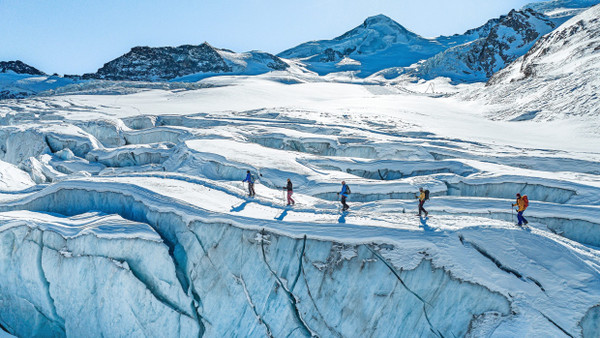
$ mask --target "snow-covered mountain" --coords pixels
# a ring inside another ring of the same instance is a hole
[[[215,48],[207,43],[199,45],[184,45],[177,47],[135,47],[129,52],[118,58],[107,63],[94,74],[84,74],[83,79],[131,80],[136,81],[167,81],[193,75],[195,79],[212,75],[226,74],[237,75],[253,75],[260,74],[275,70],[284,70],[290,66],[277,57],[267,53],[256,51],[244,53],[236,53],[228,50]]]
[[[481,93],[492,102],[503,106],[503,113],[497,117],[509,119],[552,119],[583,115],[600,116],[600,98],[598,94],[600,88],[600,5],[596,5],[566,22],[554,31],[540,39],[529,52],[493,76]]]
[[[426,79],[430,79],[441,76],[448,77],[455,81],[467,82],[486,81],[494,73],[528,51],[536,40],[556,27],[555,20],[528,8],[521,11],[513,10],[506,15],[490,20],[483,25],[460,34],[427,39],[407,30],[391,19],[383,15],[368,18],[362,25],[334,39],[309,42],[277,54],[282,57],[293,59],[306,63],[308,68],[322,75],[334,72],[353,70],[362,77],[377,73],[389,78],[404,74]]]
[[[359,76],[363,77],[385,68],[407,66],[419,60],[432,56],[445,49],[444,45],[433,39],[426,39],[408,30],[385,15],[377,15],[366,19],[363,24],[331,40],[324,40],[308,42],[282,52],[277,55],[284,58],[300,60],[308,65],[309,69],[321,74],[325,74],[333,72],[350,70],[357,71]]]
[[[378,73],[387,78],[391,78],[404,74],[423,79],[432,79],[440,76],[449,78],[455,82],[473,82],[486,81],[496,72],[527,52],[539,38],[575,15],[600,2],[600,0],[555,0],[544,2],[537,2],[524,6],[521,11],[513,10],[507,15],[492,19],[482,26],[468,31],[459,35],[437,37],[435,40],[448,48],[435,55],[409,67],[396,67],[382,70]]]
[[[491,21],[486,24],[483,29],[478,32],[480,37],[475,40],[450,48],[420,63],[416,68],[411,70],[409,74],[426,79],[430,79],[441,76],[448,77],[455,81],[463,81],[468,82],[485,81],[495,73],[528,51],[538,38],[554,29],[556,25],[549,18],[530,9],[522,11],[513,10],[507,15]],[[473,36],[472,32],[467,32],[466,36]]]

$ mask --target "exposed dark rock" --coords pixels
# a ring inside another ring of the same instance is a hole
[[[521,11],[514,10],[496,20],[492,20],[481,28],[479,34],[483,34],[489,29],[488,34],[474,41],[453,47],[425,61],[419,68],[414,71],[415,75],[428,79],[434,78],[438,76],[446,76],[455,81],[484,81],[488,79],[495,73],[527,52],[535,42],[543,35],[553,30],[556,26],[554,22],[544,15],[529,9]]]
[[[33,67],[30,66],[18,60],[16,61],[10,61],[6,62],[4,61],[0,61],[0,73],[6,73],[10,71],[19,74],[43,75],[47,75],[46,74]]]
[[[344,57],[344,54],[338,51],[328,48],[323,52],[323,56],[320,59],[320,61],[325,62],[339,61],[340,60]]]
[[[257,55],[266,61],[265,63],[267,67],[273,70],[284,70],[290,67],[289,66],[289,65],[281,60],[280,58],[271,54],[262,52],[252,52],[256,55]]]
[[[92,78],[114,80],[132,80],[145,81],[168,80],[178,77],[195,73],[204,72],[222,73],[231,71],[223,59],[209,43],[204,43],[198,46],[186,45],[175,47],[161,47],[157,48],[145,47],[133,47],[131,51],[120,57],[107,63],[94,74],[84,74],[83,79]]]
[[[239,66],[232,65],[218,52],[235,53],[229,50],[215,48],[207,43],[199,45],[184,45],[176,47],[135,47],[129,52],[122,56],[107,63],[94,74],[83,74],[82,79],[130,80],[137,81],[164,81],[188,75],[199,73],[225,73],[240,72]],[[251,56],[258,60],[271,70],[284,70],[289,66],[280,59],[268,53],[256,52],[250,52]]]
[[[489,78],[497,71],[518,58],[523,53],[513,53],[514,48],[519,49],[533,44],[539,37],[555,28],[555,24],[543,15],[527,8],[524,12],[512,10],[506,17],[502,17],[498,25],[491,30],[485,41],[481,46],[481,50],[474,50],[473,53],[480,52],[476,61],[481,69],[486,75]],[[502,39],[501,31],[507,28],[514,29],[515,35]],[[532,21],[536,19],[544,24],[544,29],[540,31],[538,26]],[[510,45],[515,42],[517,36],[520,42],[515,46]],[[498,56],[502,61],[499,63]]]

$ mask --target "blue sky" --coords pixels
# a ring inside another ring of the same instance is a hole
[[[38,0],[0,0],[0,62],[19,59],[47,73],[78,74],[95,71],[105,63],[125,53],[135,46],[175,46],[183,44],[199,44],[205,41],[216,47],[230,49],[240,52],[256,49],[276,53],[310,40],[331,39],[361,24],[370,15],[385,14],[415,33],[428,37],[458,33],[481,25],[491,18],[507,13],[513,8],[519,8],[533,0],[306,0],[297,1],[275,0],[204,0],[200,1],[110,0]]]

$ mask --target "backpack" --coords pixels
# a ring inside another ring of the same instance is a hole
[[[523,195],[522,198],[522,199],[524,203],[524,208],[527,208],[529,205],[529,203],[527,195]]]
[[[429,200],[430,192],[430,191],[426,189],[425,191],[424,189],[425,196],[425,200]]]
[[[346,185],[346,192],[347,194],[351,194],[351,191],[349,185]]]

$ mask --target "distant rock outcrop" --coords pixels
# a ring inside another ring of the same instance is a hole
[[[206,42],[200,45],[184,45],[177,47],[136,47],[124,55],[107,63],[94,74],[84,74],[83,79],[131,80],[136,81],[164,81],[200,73],[207,74],[243,73],[251,68],[256,69],[255,63],[262,63],[264,72],[271,70],[281,70],[286,69],[288,65],[275,56],[260,52],[236,53],[227,50],[214,48]],[[241,63],[237,61],[249,60],[254,62]],[[256,55],[261,56],[256,59]]]
[[[5,73],[12,72],[18,74],[43,75],[47,75],[46,74],[33,67],[26,64],[21,61],[18,60],[14,61],[0,61],[0,73]]]

